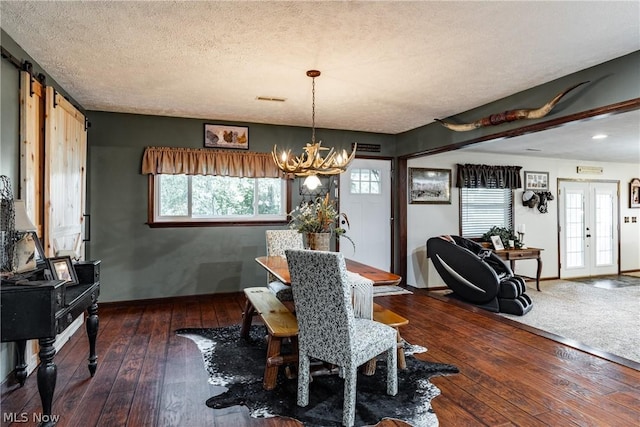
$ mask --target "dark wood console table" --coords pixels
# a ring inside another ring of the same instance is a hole
[[[98,329],[98,306],[97,302],[100,290],[98,261],[82,263],[80,272],[76,266],[80,283],[69,286],[62,280],[34,280],[19,284],[8,283],[3,281],[0,290],[1,333],[0,337],[2,342],[16,342],[18,355],[15,375],[21,386],[24,385],[27,375],[25,359],[26,340],[38,339],[40,363],[37,372],[38,391],[41,397],[43,420],[52,420],[52,404],[57,376],[57,368],[53,360],[56,353],[54,346],[56,335],[64,331],[83,312],[87,311],[86,327],[89,343],[88,369],[92,378],[97,368],[96,341]],[[40,425],[51,426],[56,422],[48,421]],[[95,280],[88,283],[83,283],[83,278]]]
[[[542,269],[541,252],[544,249],[536,248],[527,248],[525,249],[512,249],[496,250],[495,254],[505,261],[509,261],[510,263],[511,270],[515,272],[515,261],[527,259],[537,259],[536,285],[536,289],[540,291],[539,283]]]

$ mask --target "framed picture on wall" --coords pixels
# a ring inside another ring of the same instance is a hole
[[[549,172],[524,171],[525,183],[525,190],[542,191],[549,191]]]
[[[640,208],[640,178],[635,178],[630,181],[629,198],[630,196],[629,203],[629,208]]]
[[[451,204],[451,169],[417,168],[409,168],[409,204]]]
[[[213,124],[204,124],[204,147],[213,148],[218,148],[241,149],[248,150],[249,146],[249,128],[247,127],[232,126]]]

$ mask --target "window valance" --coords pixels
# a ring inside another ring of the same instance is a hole
[[[215,175],[256,178],[278,178],[283,176],[272,159],[271,153],[244,152],[203,149],[163,147],[147,147],[144,152],[142,163],[142,174],[175,174],[198,175]]]
[[[522,187],[520,174],[521,166],[494,166],[475,164],[457,164],[457,179],[456,186],[460,188],[507,188],[516,189]]]

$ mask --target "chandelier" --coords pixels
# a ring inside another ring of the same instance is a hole
[[[311,142],[306,144],[303,148],[303,153],[299,156],[292,155],[291,150],[283,151],[279,156],[277,152],[277,147],[275,144],[272,153],[273,159],[280,170],[287,174],[307,178],[303,184],[312,190],[318,187],[321,183],[316,175],[335,175],[346,171],[348,166],[355,156],[357,145],[355,143],[351,153],[349,155],[344,149],[339,153],[332,148],[321,147],[321,141],[316,142],[315,137],[315,78],[321,75],[320,71],[314,70],[310,70],[305,74],[312,78],[312,133]],[[323,157],[321,152],[329,150],[327,154]]]

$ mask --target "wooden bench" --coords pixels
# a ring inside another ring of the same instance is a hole
[[[252,287],[243,290],[247,299],[245,307],[240,335],[244,338],[248,338],[253,315],[258,314],[268,330],[268,344],[263,385],[264,390],[271,390],[275,388],[279,365],[296,363],[298,359],[297,337],[298,333],[298,325],[294,314],[266,287]],[[377,321],[395,328],[397,332],[397,342],[398,368],[405,369],[406,365],[402,340],[399,328],[410,323],[407,319],[388,309],[373,303],[373,320]],[[282,340],[290,337],[293,346],[292,354],[280,355]],[[373,375],[376,368],[376,362],[374,358],[363,367],[364,374]]]
[[[267,353],[263,383],[263,388],[268,391],[275,388],[278,371],[278,367],[284,364],[297,362],[298,358],[297,338],[298,330],[297,320],[290,310],[266,287],[251,287],[243,290],[247,299],[243,316],[243,321],[240,334],[242,338],[248,338],[253,315],[258,314],[268,330],[268,338]],[[292,354],[281,355],[281,346],[283,338],[290,338],[293,346]]]
[[[395,328],[397,332],[397,363],[399,369],[406,369],[406,362],[404,353],[403,340],[400,334],[399,328],[408,324],[410,322],[405,318],[390,310],[383,307],[376,303],[373,303],[373,320]],[[375,373],[376,365],[376,360],[373,359],[364,365],[363,372],[366,375],[372,375]]]

